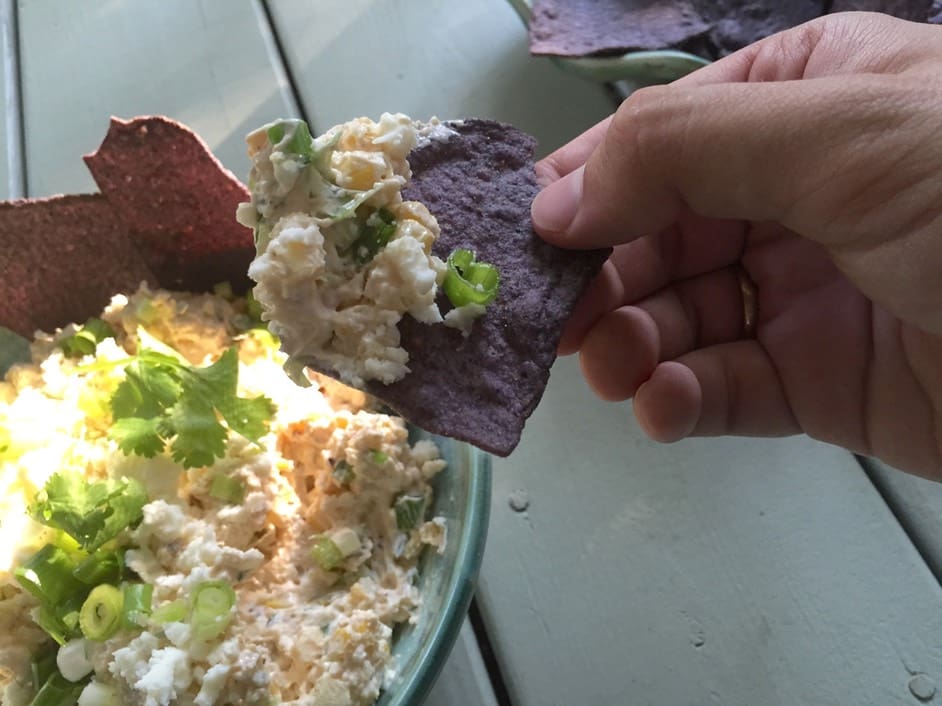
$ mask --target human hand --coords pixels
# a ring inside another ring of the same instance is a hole
[[[532,204],[534,227],[545,239],[566,248],[616,245],[615,251],[574,312],[559,344],[561,355],[579,351],[584,376],[599,396],[610,401],[634,397],[634,411],[643,429],[655,440],[674,441],[690,435],[787,435],[801,432],[926,476],[942,478],[942,135],[942,28],[866,13],[842,13],[822,18],[752,45],[672,84],[638,90],[614,114],[538,164],[538,177],[546,187]],[[755,331],[745,331],[741,273],[754,283],[758,306]]]

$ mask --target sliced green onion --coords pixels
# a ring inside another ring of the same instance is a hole
[[[47,650],[43,653],[34,657],[31,662],[31,673],[33,688],[37,693],[57,669],[56,654],[56,649],[51,650]]]
[[[230,504],[240,504],[244,499],[246,492],[246,487],[240,480],[233,478],[222,473],[218,473],[213,478],[210,490],[210,495],[214,498]]]
[[[341,550],[331,538],[325,535],[321,535],[315,539],[311,552],[315,561],[320,567],[326,571],[332,571],[339,567],[344,561],[344,556]]]
[[[115,634],[121,625],[124,608],[124,595],[122,591],[113,585],[103,584],[93,589],[82,606],[79,618],[79,625],[86,638],[95,641],[102,641],[106,640]]]
[[[232,617],[232,610],[236,601],[236,595],[234,589],[224,581],[207,581],[196,586],[190,598],[191,604],[190,624],[193,636],[198,640],[211,640],[224,632]]]
[[[133,583],[124,585],[123,594],[122,626],[126,629],[134,629],[142,626],[146,617],[152,613],[153,585],[144,583]]]
[[[62,603],[67,598],[85,590],[73,575],[75,568],[73,561],[63,549],[51,544],[46,544],[22,565],[14,570],[14,576],[20,585],[43,603],[52,607]]]
[[[407,531],[416,527],[424,515],[426,501],[424,496],[420,496],[404,494],[397,498],[394,505],[397,527],[400,530]]]
[[[109,337],[114,337],[114,332],[110,325],[98,318],[92,317],[73,334],[60,340],[59,344],[65,354],[69,357],[79,357],[92,354],[96,351],[98,344]]]
[[[443,283],[443,290],[450,301],[456,308],[472,303],[483,305],[489,304],[497,295],[499,287],[499,272],[493,265],[475,261],[475,255],[471,250],[457,249],[447,259],[448,272]]]
[[[73,576],[84,584],[93,586],[105,583],[115,583],[119,581],[124,569],[123,553],[114,552],[97,551],[79,563],[73,571]]]
[[[72,639],[79,636],[80,632],[73,627],[66,625],[64,620],[55,613],[53,609],[46,605],[41,605],[39,609],[38,617],[37,621],[40,628],[48,634],[57,644],[62,645],[67,643]]]
[[[29,706],[75,706],[85,686],[84,682],[76,683],[70,682],[56,670],[47,680],[31,702]]]
[[[389,457],[387,453],[378,450],[372,449],[370,451],[370,457],[374,464],[381,465],[387,461]]]
[[[380,209],[371,216],[361,228],[360,234],[352,245],[353,257],[357,264],[363,265],[371,261],[380,250],[385,247],[396,230],[396,225],[392,213],[385,209]]]
[[[159,625],[176,622],[182,622],[186,619],[187,611],[187,607],[185,601],[181,600],[176,600],[161,606],[151,613],[151,620]]]
[[[268,128],[267,133],[268,138],[273,147],[280,145],[287,133],[287,127],[293,128],[291,136],[287,144],[281,145],[282,151],[302,157],[305,162],[309,161],[314,155],[313,144],[313,139],[307,123],[301,120],[291,119],[293,120],[278,121]]]
[[[346,460],[341,459],[333,466],[332,473],[333,478],[342,486],[349,486],[355,476],[354,470]]]

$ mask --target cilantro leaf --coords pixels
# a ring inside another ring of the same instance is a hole
[[[158,418],[123,417],[115,421],[110,431],[111,438],[117,442],[120,449],[126,455],[138,455],[151,458],[162,452],[165,444],[162,435]]]
[[[270,399],[261,396],[254,398],[232,398],[224,401],[218,405],[218,409],[229,428],[255,443],[259,443],[260,439],[267,431],[267,422],[275,412],[274,406]]]
[[[124,453],[152,457],[168,446],[173,459],[187,468],[212,465],[215,459],[224,456],[228,431],[234,431],[257,444],[267,430],[267,425],[275,410],[271,401],[264,397],[250,399],[238,397],[238,354],[234,347],[223,353],[217,361],[206,367],[193,367],[171,356],[145,349],[125,370],[125,377],[110,400],[115,421],[109,434]]]
[[[227,435],[226,430],[219,422],[212,404],[191,391],[184,394],[170,412],[168,421],[175,434],[170,448],[173,459],[187,468],[212,465],[216,457],[222,457],[225,453]]]
[[[143,507],[147,502],[147,496],[140,482],[128,478],[88,481],[80,474],[72,472],[59,472],[50,477],[30,508],[30,515],[37,521],[49,527],[64,531],[77,541],[84,550],[94,552],[125,529],[137,523],[143,516]]]

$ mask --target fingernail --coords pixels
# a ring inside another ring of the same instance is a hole
[[[532,204],[531,215],[535,229],[542,234],[564,233],[570,226],[576,214],[582,196],[583,166],[551,184],[538,193]]]

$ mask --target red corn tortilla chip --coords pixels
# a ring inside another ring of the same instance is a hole
[[[237,292],[244,292],[251,285],[245,271],[254,254],[252,233],[234,221],[237,204],[249,200],[249,194],[240,181],[220,163],[197,135],[179,123],[164,117],[150,116],[125,121],[113,118],[106,137],[99,149],[84,159],[97,184],[126,228],[129,236],[139,247],[161,286],[172,289],[201,290],[223,281],[229,281]]]
[[[0,324],[29,339],[38,330],[51,331],[70,322],[82,322],[103,309],[115,293],[135,290],[143,280],[153,281],[154,276],[138,250],[127,237],[125,228],[103,195],[60,196],[47,199],[0,202],[0,310]]]

